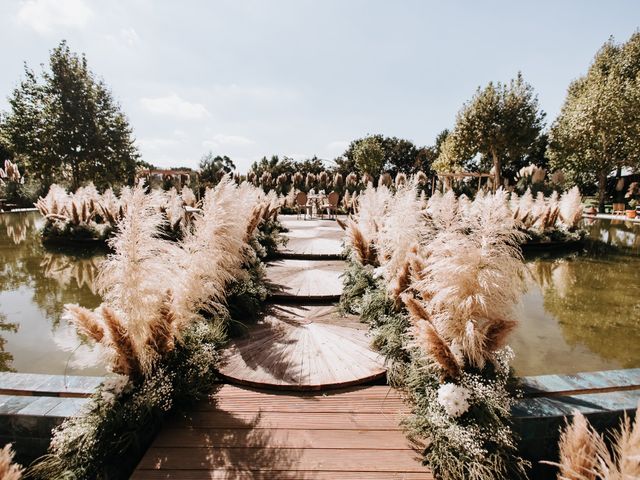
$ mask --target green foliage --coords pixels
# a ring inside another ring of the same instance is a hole
[[[370,289],[375,288],[376,283],[373,277],[373,270],[369,267],[364,267],[358,262],[351,260],[347,262],[343,277],[343,282],[344,286],[340,301],[340,310],[344,313],[357,314],[361,314],[361,301],[364,294]],[[347,253],[344,258],[352,257]]]
[[[25,66],[25,76],[9,99],[11,110],[3,116],[0,131],[7,148],[13,156],[18,155],[25,159],[26,169],[45,191],[55,181],[68,181],[74,189],[88,181],[93,181],[100,189],[112,184],[133,182],[138,152],[133,142],[132,131],[125,116],[106,85],[95,77],[88,67],[86,58],[71,52],[64,40],[50,53],[49,68],[39,75]]]
[[[37,200],[41,192],[41,185],[31,177],[27,177],[23,183],[17,182],[10,182],[0,183],[0,198],[5,198],[8,203],[14,204],[22,208],[31,208]]]
[[[464,105],[458,114],[452,140],[454,144],[447,153],[455,152],[461,164],[467,164],[473,160],[476,155],[480,155],[480,168],[486,168],[491,166],[495,169],[496,183],[501,185],[503,170],[513,174],[526,163],[525,157],[532,152],[542,128],[545,114],[539,110],[537,97],[533,94],[533,88],[523,80],[522,74],[518,73],[517,77],[506,84],[490,82],[483,90],[479,88],[471,100]]]
[[[113,229],[106,228],[98,229],[95,225],[83,223],[77,224],[70,222],[61,223],[57,222],[46,221],[42,230],[42,238],[44,243],[62,243],[90,241],[100,242],[104,243],[113,233]]]
[[[65,420],[62,425],[55,430],[49,455],[45,456],[29,471],[35,478],[98,479],[127,479],[159,428],[163,417],[170,411],[180,410],[207,396],[212,388],[216,379],[217,351],[226,338],[215,322],[198,322],[186,329],[181,343],[155,366],[151,375],[136,383],[131,383],[124,377],[119,377],[123,384],[115,385],[114,379],[107,379],[91,398],[87,409],[82,415]]]
[[[285,230],[281,223],[277,219],[269,218],[261,223],[258,229],[256,240],[259,246],[255,247],[257,251],[259,251],[262,259],[270,259],[276,256],[280,246],[285,246],[288,240],[286,236],[281,235]]]
[[[369,174],[376,178],[380,175],[385,165],[385,153],[381,142],[375,137],[370,136],[363,139],[356,144],[353,151],[353,157],[356,165],[360,172]]]
[[[244,277],[233,282],[229,288],[228,303],[228,308],[230,321],[228,327],[232,336],[243,330],[245,325],[255,323],[260,317],[264,310],[264,302],[268,295],[268,290],[265,284],[265,268],[259,257],[255,256],[245,267]]]
[[[335,160],[338,166],[337,170],[344,175],[346,175],[360,167],[356,159],[356,154],[361,144],[369,142],[373,139],[379,144],[383,151],[383,167],[393,176],[400,172],[409,174],[421,170],[428,174],[432,160],[426,148],[419,148],[414,143],[409,140],[396,137],[388,137],[381,134],[377,134],[366,137],[357,139],[352,141],[344,153],[343,156]],[[376,173],[368,172],[374,175]]]
[[[635,32],[625,44],[616,44],[612,38],[605,43],[597,53],[586,75],[574,81],[569,87],[566,99],[559,116],[551,127],[549,152],[552,168],[564,170],[570,182],[581,187],[598,182],[600,210],[604,210],[607,177],[612,170],[623,167],[640,168],[640,32]]]
[[[200,182],[206,187],[212,187],[216,185],[224,175],[235,171],[236,167],[232,160],[227,156],[214,156],[212,152],[209,152],[201,158],[199,165],[199,170]]]

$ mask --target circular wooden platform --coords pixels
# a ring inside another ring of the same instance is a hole
[[[250,329],[246,335],[233,341],[224,352],[220,374],[230,382],[257,387],[288,390],[316,390],[328,388],[337,388],[366,383],[385,375],[384,359],[369,348],[369,339],[366,334],[366,327],[351,318],[341,318],[332,306],[300,306],[274,305],[272,314]]]
[[[344,261],[299,260],[295,259],[283,259],[270,262],[267,266],[267,279],[272,291],[271,297],[275,300],[297,301],[301,302],[324,301],[337,301],[342,294],[343,286],[342,275],[344,268]]]
[[[283,258],[302,259],[342,259],[343,247],[342,243],[344,235],[344,231],[337,224],[334,220],[298,220],[295,216],[281,217],[280,218],[284,226],[289,230],[285,235],[288,240],[287,245],[279,252]]]

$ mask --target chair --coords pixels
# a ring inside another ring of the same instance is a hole
[[[326,209],[330,219],[331,217],[332,210],[334,214],[334,218],[337,218],[337,209],[339,201],[339,195],[336,191],[332,191],[327,198],[327,202],[322,207],[323,211]]]
[[[297,218],[300,219],[300,213],[304,208],[305,214],[305,218],[306,220],[307,211],[311,217],[311,207],[308,203],[307,198],[307,194],[303,192],[297,192],[295,199],[297,210]]]

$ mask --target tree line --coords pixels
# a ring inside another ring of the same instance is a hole
[[[301,161],[279,156],[264,157],[251,165],[249,176],[260,179],[267,173],[273,179],[298,172],[316,174],[326,170],[346,176],[352,172],[379,177],[382,173],[399,174],[474,171],[491,172],[496,185],[516,183],[519,170],[528,165],[563,171],[568,183],[587,191],[596,185],[601,208],[604,204],[608,177],[613,170],[620,176],[623,168],[640,169],[640,33],[636,32],[623,44],[610,38],[596,54],[586,73],[570,84],[561,112],[548,128],[536,94],[520,72],[508,83],[492,82],[479,88],[457,113],[453,127],[440,132],[431,146],[419,146],[406,139],[375,134],[353,140],[341,156],[329,161],[314,157]],[[9,97],[10,110],[0,116],[0,155],[19,164],[29,179],[37,181],[43,192],[52,182],[63,182],[74,188],[92,180],[100,189],[120,183],[132,184],[137,167],[153,165],[141,161],[128,120],[105,83],[89,70],[85,56],[72,53],[64,40],[51,53],[48,66],[37,73],[25,65],[24,77]],[[236,171],[232,158],[210,152],[199,161],[200,178],[206,184],[215,184],[223,174]]]

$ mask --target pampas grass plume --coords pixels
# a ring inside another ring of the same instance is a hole
[[[14,453],[11,444],[7,444],[4,448],[0,450],[0,480],[20,480],[22,477],[23,470],[21,466],[13,463]]]

